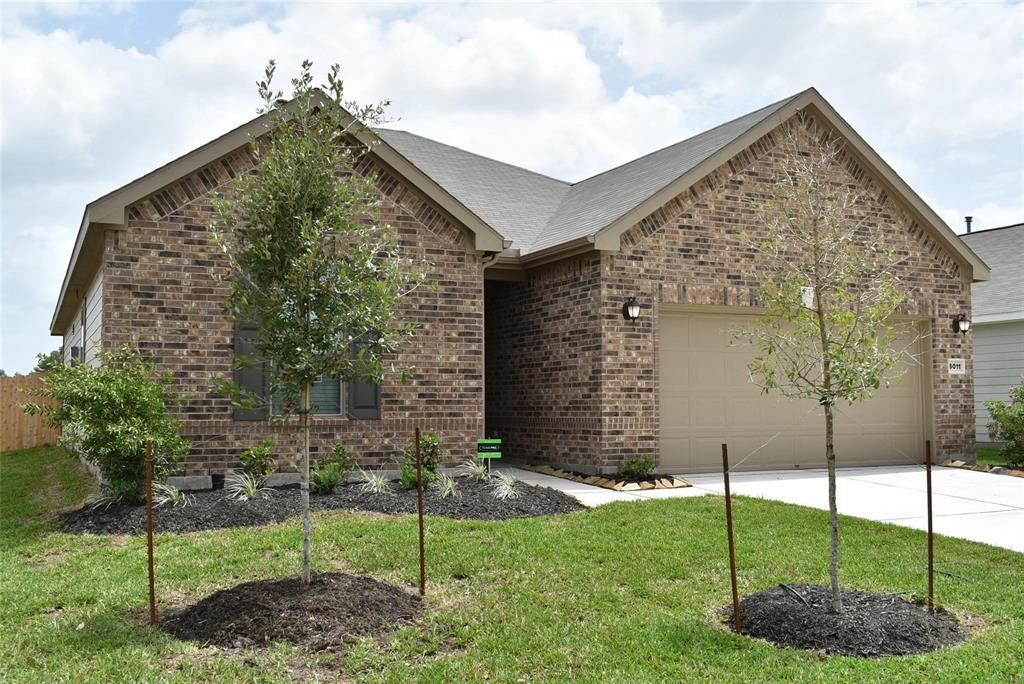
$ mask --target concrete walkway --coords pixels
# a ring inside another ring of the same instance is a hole
[[[1024,479],[937,466],[933,471],[933,517],[935,533],[986,543],[1024,553]],[[925,471],[917,465],[839,469],[836,495],[841,514],[925,530],[926,526]],[[730,478],[733,493],[827,510],[827,481],[825,469],[734,473]],[[685,476],[695,487],[678,489],[618,492],[515,468],[515,475],[526,483],[550,487],[571,495],[591,507],[614,501],[639,501],[663,498],[677,498],[724,493],[721,474]]]

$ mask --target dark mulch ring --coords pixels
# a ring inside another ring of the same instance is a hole
[[[296,487],[274,489],[268,499],[249,501],[234,501],[222,490],[194,492],[194,503],[183,507],[164,506],[156,509],[154,515],[154,531],[177,533],[226,528],[257,526],[283,521],[301,514],[300,493]],[[443,498],[431,488],[424,492],[425,510],[428,515],[465,519],[498,520],[569,513],[584,508],[576,499],[552,489],[521,484],[517,488],[519,498],[502,500],[495,499],[486,483],[458,478],[458,495]],[[391,514],[415,513],[417,509],[416,491],[403,489],[394,481],[388,493],[370,494],[361,491],[358,483],[340,486],[330,495],[311,494],[311,509],[316,510],[348,509]],[[60,514],[61,526],[66,532],[108,534],[144,534],[146,530],[146,509],[144,504],[93,509],[88,506]]]
[[[962,642],[967,638],[954,616],[940,609],[930,614],[925,607],[914,604],[899,596],[850,590],[843,590],[841,594],[843,610],[837,614],[829,611],[831,591],[828,586],[792,585],[811,605],[805,605],[791,593],[780,586],[772,587],[742,599],[740,605],[742,634],[767,640],[777,645],[861,657],[875,657],[924,653]],[[722,610],[728,615],[726,622],[732,628],[733,613],[731,605]]]
[[[233,648],[251,648],[278,642],[286,642],[317,650],[333,649],[351,643],[358,637],[382,635],[399,623],[412,620],[420,610],[420,598],[397,587],[367,577],[336,573],[313,574],[311,583],[305,586],[298,577],[254,581],[216,592],[194,605],[179,612],[165,615],[160,621],[161,628],[180,639]]]

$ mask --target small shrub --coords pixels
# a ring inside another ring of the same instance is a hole
[[[355,463],[343,445],[335,444],[330,455],[315,461],[310,474],[310,485],[313,492],[319,494],[330,494],[340,484],[345,483],[355,468]]]
[[[255,476],[264,478],[277,471],[277,465],[273,454],[274,446],[273,441],[269,438],[264,440],[257,445],[243,451],[240,457],[241,469],[244,473]]]
[[[424,469],[435,472],[445,459],[446,453],[440,443],[440,439],[434,431],[428,431],[420,434],[420,455]],[[411,464],[415,468],[416,463],[415,444],[412,440],[403,453],[403,462]]]
[[[386,476],[379,470],[374,473],[360,470],[363,481],[359,488],[361,492],[369,494],[382,494],[390,491],[390,483]]]
[[[457,481],[452,476],[442,473],[437,476],[437,480],[434,484],[436,490],[441,498],[443,499],[459,495]]]
[[[176,471],[179,460],[189,451],[190,445],[181,435],[182,426],[172,412],[176,404],[177,385],[172,373],[158,373],[153,362],[128,345],[113,352],[99,351],[99,366],[81,363],[68,366],[56,365],[44,378],[44,386],[30,394],[54,400],[52,404],[28,403],[24,410],[31,415],[41,415],[48,423],[61,426],[61,444],[97,467],[107,487],[104,496],[116,496],[118,501],[129,503],[145,501],[146,443],[152,442],[154,474],[160,480]]]
[[[344,445],[337,443],[332,446],[332,450],[330,460],[338,465],[340,471],[342,483],[348,479],[356,469],[356,465],[355,461],[348,452]]]
[[[240,501],[250,501],[269,498],[272,491],[266,484],[266,478],[241,471],[229,473],[225,480],[225,488],[230,498]]]
[[[1000,451],[1000,455],[1005,458],[1009,465],[1019,468],[1024,468],[1024,382],[1010,390],[1010,401],[988,401],[985,405],[991,416],[992,420],[988,425],[989,432],[993,438],[1005,443]]]
[[[509,473],[499,471],[493,475],[490,487],[493,496],[500,500],[518,499],[520,495],[518,489],[520,482],[515,476]]]
[[[420,434],[420,457],[423,469],[423,484],[426,489],[434,481],[437,468],[445,461],[446,453],[441,446],[439,436],[431,430]],[[416,472],[416,461],[415,442],[414,440],[405,448],[399,467],[399,481],[404,488],[415,488],[417,479]]]
[[[401,463],[399,470],[399,481],[402,487],[409,489],[413,489],[417,487],[417,470],[415,464]],[[423,487],[425,489],[431,486],[437,477],[435,473],[424,466],[423,471]]]
[[[312,491],[317,494],[330,494],[343,481],[341,465],[336,462],[328,460],[317,460],[312,467],[310,474],[310,486]]]
[[[480,459],[470,457],[464,460],[458,467],[458,472],[464,475],[468,478],[475,481],[482,481],[488,479],[488,468],[486,462]]]
[[[647,458],[640,458],[626,461],[621,468],[621,474],[631,480],[643,480],[650,476],[655,467],[654,460]]]
[[[153,486],[153,498],[155,507],[160,507],[168,504],[172,507],[185,507],[194,503],[195,497],[167,483],[155,483]]]

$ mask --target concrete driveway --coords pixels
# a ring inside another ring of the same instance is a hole
[[[933,471],[933,516],[935,533],[986,543],[1024,553],[1024,479],[937,466]],[[917,465],[839,469],[836,496],[841,514],[926,530],[925,470]],[[730,478],[733,493],[827,510],[827,471],[816,469],[735,473]],[[694,484],[692,488],[635,492],[616,492],[532,472],[517,470],[516,475],[525,481],[558,489],[572,495],[590,507],[613,501],[637,501],[724,493],[721,474],[686,476]]]

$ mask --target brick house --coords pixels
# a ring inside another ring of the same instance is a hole
[[[950,325],[956,314],[971,315],[970,283],[988,279],[989,269],[812,88],[673,145],[578,183],[567,183],[401,131],[382,130],[360,172],[377,171],[385,218],[399,231],[402,248],[424,262],[435,288],[415,293],[400,314],[421,326],[400,359],[418,369],[412,384],[389,383],[379,388],[325,381],[318,386],[313,447],[317,452],[340,440],[368,466],[389,466],[416,426],[438,429],[454,461],[473,454],[477,437],[497,432],[513,459],[567,465],[583,471],[614,470],[625,458],[652,457],[665,471],[696,472],[715,468],[719,444],[727,439],[740,456],[770,441],[742,466],[748,468],[821,466],[820,420],[807,405],[762,396],[746,379],[749,351],[728,344],[728,328],[755,313],[761,267],[755,255],[743,252],[736,233],[752,220],[748,199],[770,193],[774,163],[797,151],[780,143],[786,126],[823,126],[838,132],[849,144],[844,182],[859,184],[877,206],[895,248],[907,254],[902,278],[908,293],[901,315],[921,329],[920,360],[900,383],[840,417],[838,443],[841,465],[920,461],[925,437],[933,440],[938,458],[974,453],[974,421],[971,340]],[[226,293],[214,276],[225,271],[209,236],[210,197],[251,166],[246,137],[264,124],[259,118],[87,205],[51,325],[51,334],[64,336],[64,357],[92,361],[97,348],[135,343],[178,377],[186,400],[181,410],[192,449],[184,474],[203,477],[233,467],[241,450],[270,435],[286,457],[294,452],[294,429],[259,415],[243,415],[209,391],[212,378],[231,374],[232,349],[239,344],[235,323],[221,308]],[[633,296],[642,307],[638,320],[625,321],[622,304]],[[963,359],[967,373],[949,374],[949,359]]]

